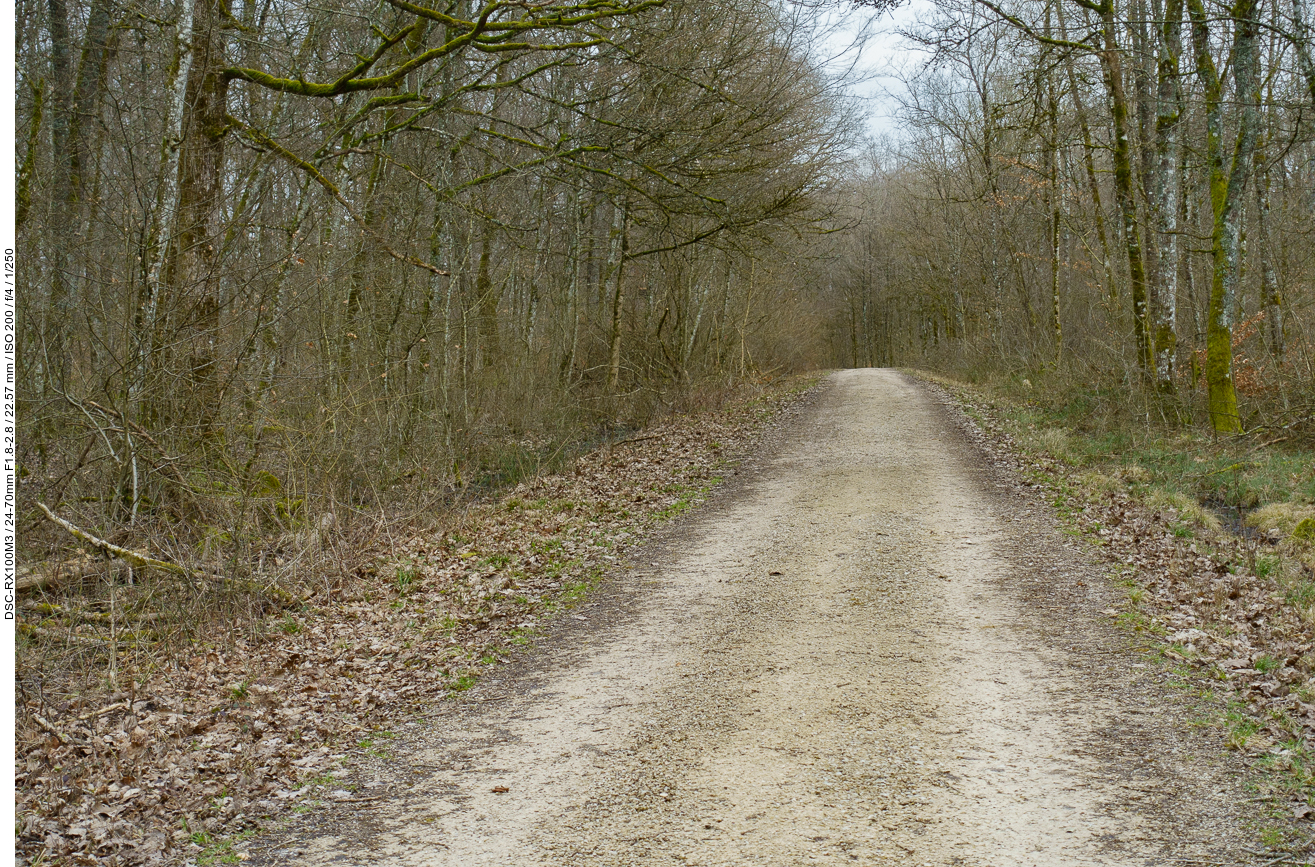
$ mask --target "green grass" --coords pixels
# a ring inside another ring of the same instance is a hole
[[[714,477],[708,480],[708,484],[698,487],[679,485],[674,485],[664,488],[662,492],[677,494],[677,499],[669,505],[657,511],[654,515],[654,519],[659,522],[670,520],[688,511],[705,499],[710,490],[722,481],[722,477]]]
[[[234,848],[235,844],[250,838],[255,835],[257,829],[247,829],[236,834],[221,840],[214,840],[206,832],[196,832],[191,834],[189,839],[195,844],[202,847],[202,852],[197,855],[197,864],[201,867],[210,867],[217,864],[238,864],[241,860]]]
[[[435,636],[441,636],[448,639],[454,635],[459,625],[459,621],[450,615],[444,615],[439,621],[428,623],[425,629]]]
[[[1255,558],[1253,566],[1255,574],[1259,577],[1269,577],[1277,572],[1281,565],[1281,561],[1279,557],[1275,555],[1260,555]]]
[[[539,634],[539,630],[534,627],[519,627],[508,632],[506,636],[506,640],[509,645],[515,647],[523,647],[531,644],[535,636]]]
[[[1240,705],[1233,705],[1224,715],[1226,734],[1225,744],[1227,748],[1238,750],[1245,749],[1247,743],[1260,729],[1259,723],[1245,712]]]
[[[311,786],[327,786],[335,783],[337,778],[327,772],[299,783],[296,787],[299,789]]]
[[[1276,502],[1315,503],[1315,449],[1290,442],[1259,449],[1250,437],[1218,439],[1202,427],[1180,427],[1160,419],[1128,416],[1128,395],[1120,389],[1054,385],[1053,389],[1021,387],[1019,379],[993,382],[986,390],[997,401],[993,409],[1027,450],[1046,452],[1080,469],[1095,470],[1120,481],[1121,486],[1135,494],[1160,489],[1202,503],[1216,503],[1245,509]]]
[[[397,567],[394,582],[394,589],[398,595],[404,597],[409,594],[413,584],[418,579],[420,572],[415,564],[405,564]]]
[[[1277,848],[1283,845],[1287,841],[1288,834],[1284,829],[1273,827],[1266,827],[1261,830],[1259,835],[1262,843],[1268,848]]]
[[[365,752],[369,755],[385,759],[388,755],[386,745],[382,744],[377,745],[377,741],[384,741],[389,740],[395,737],[393,733],[386,731],[382,731],[358,741],[357,747]]]
[[[530,547],[531,553],[536,554],[545,555],[560,549],[563,547],[563,540],[555,538],[544,539],[544,538],[531,539]]]

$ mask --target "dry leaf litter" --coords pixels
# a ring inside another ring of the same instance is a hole
[[[441,533],[421,535],[368,553],[357,581],[338,591],[314,595],[263,634],[199,648],[152,670],[119,670],[117,692],[60,689],[64,672],[20,669],[17,715],[18,853],[22,863],[122,865],[175,864],[237,857],[223,841],[320,800],[354,799],[346,760],[376,737],[468,684],[484,665],[502,659],[510,638],[529,633],[564,608],[654,526],[694,505],[753,448],[759,435],[789,413],[801,388],[797,380],[721,410],[665,420],[638,436],[579,458],[570,473],[529,480],[495,500],[466,508]],[[42,620],[52,605],[28,603],[22,611],[29,640],[93,646],[78,629],[58,634]]]
[[[485,661],[499,659],[511,634],[531,632],[643,537],[646,528],[691,506],[752,447],[758,432],[792,405],[793,393],[778,393],[732,410],[667,420],[634,440],[584,456],[569,474],[528,481],[496,500],[466,509],[442,534],[419,536],[374,553],[351,593],[307,600],[309,609],[283,615],[290,628],[202,650],[155,672],[120,672],[124,692],[61,696],[51,683],[33,700],[31,689],[20,689],[17,716],[19,855],[23,863],[124,865],[185,863],[214,850],[205,845],[321,800],[352,800],[345,759],[373,734],[410,718],[469,681]],[[1248,571],[1248,542],[1221,534],[1184,541],[1172,533],[1180,517],[1171,509],[1153,509],[1116,490],[1082,502],[1076,520],[1113,562],[1133,570],[1145,593],[1139,608],[1169,646],[1164,655],[1212,674],[1245,701],[1262,732],[1245,743],[1248,751],[1281,757],[1287,742],[1313,740],[1315,708],[1296,695],[1315,669],[1310,627],[1273,581]],[[1049,456],[1026,456],[981,399],[956,390],[956,399],[975,418],[979,444],[996,462],[1037,479],[1077,480],[1077,471]]]

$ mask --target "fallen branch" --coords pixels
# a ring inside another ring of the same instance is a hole
[[[156,568],[172,573],[190,577],[191,573],[182,566],[157,559],[116,545],[93,535],[56,515],[43,503],[37,502],[37,506],[50,520],[63,528],[75,537],[100,551],[110,558],[120,559],[137,568]]]
[[[130,708],[130,702],[118,702],[101,708],[98,710],[78,716],[78,720],[84,722],[116,711]]]
[[[57,563],[41,563],[20,569],[16,581],[16,590],[21,591],[38,590],[65,582],[82,580],[100,569],[104,564],[84,553],[77,557]]]
[[[111,647],[132,647],[139,642],[133,639],[119,638],[113,640],[76,633],[70,630],[64,631],[59,631],[41,626],[36,626],[26,623],[20,623],[17,630],[26,637],[37,637],[45,639],[53,643],[98,649],[107,649]]]
[[[45,504],[38,502],[37,506],[50,520],[63,528],[75,537],[105,554],[109,558],[122,560],[134,568],[155,568],[194,580],[202,580],[212,584],[234,586],[248,591],[273,597],[284,607],[291,607],[299,604],[304,600],[283,589],[273,582],[263,585],[255,581],[230,582],[221,575],[188,569],[178,564],[160,560],[143,553],[124,548],[99,538],[54,514]],[[54,576],[46,575],[43,580],[30,582],[28,586],[39,587],[55,582]],[[20,581],[19,589],[25,589]]]
[[[613,449],[619,446],[635,443],[662,438],[664,434],[660,433],[651,435],[630,438],[608,443],[607,447],[609,456]]]

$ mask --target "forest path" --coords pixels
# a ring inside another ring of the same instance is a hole
[[[442,709],[410,746],[372,770],[385,795],[332,806],[258,860],[269,863],[381,865],[800,865],[807,864],[1050,865],[1247,864],[1235,765],[1217,758],[1217,735],[1190,732],[1185,702],[1172,700],[1102,612],[1115,597],[1100,569],[1060,532],[1038,495],[992,469],[947,408],[912,379],[888,370],[838,372],[780,449],[642,557],[536,652]]]

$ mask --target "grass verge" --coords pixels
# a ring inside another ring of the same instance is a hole
[[[1308,819],[1315,816],[1315,586],[1315,532],[1305,535],[1315,496],[1315,449],[1294,441],[1274,442],[1253,436],[1222,440],[1167,426],[1091,423],[1080,394],[1058,403],[1041,401],[1016,386],[986,391],[934,376],[919,374],[947,389],[1000,451],[1015,455],[1018,472],[1048,493],[1067,531],[1093,542],[1114,565],[1113,579],[1123,587],[1124,604],[1107,612],[1136,639],[1147,661],[1158,665],[1167,684],[1189,693],[1198,705],[1198,724],[1217,730],[1220,748],[1244,753],[1253,772],[1249,785],[1268,818],[1256,831],[1261,844],[1289,859],[1309,856],[1312,843]]]

